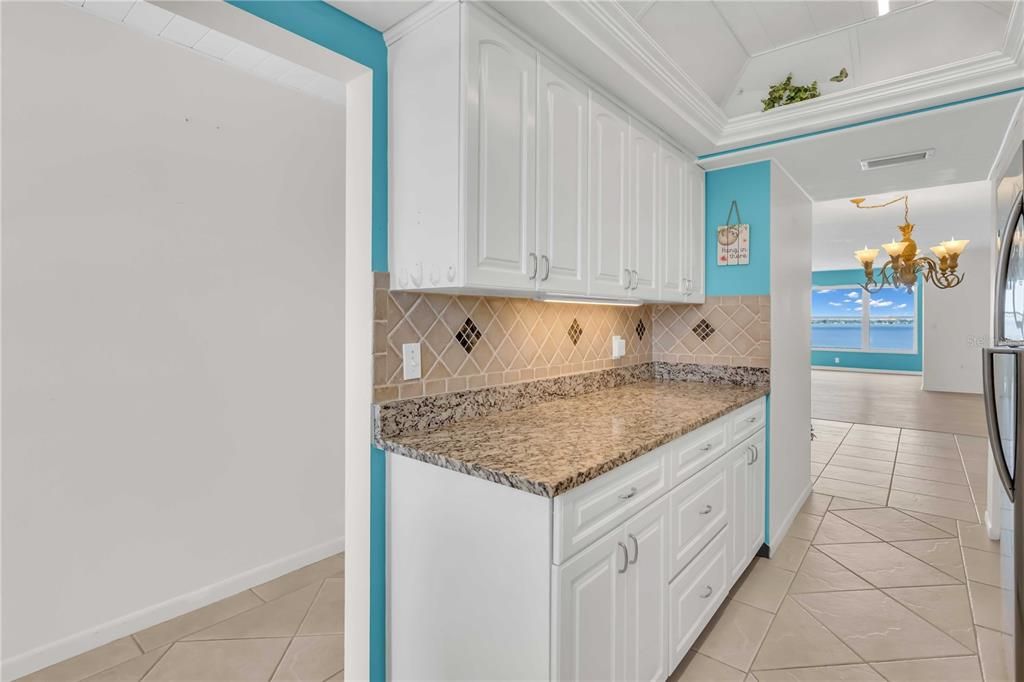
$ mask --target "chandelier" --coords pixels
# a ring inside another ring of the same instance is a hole
[[[958,258],[970,241],[951,239],[929,248],[939,260],[919,254],[916,243],[911,236],[915,226],[909,222],[909,195],[903,195],[889,201],[875,205],[864,205],[865,198],[857,198],[849,200],[859,209],[873,209],[886,207],[902,200],[904,204],[904,224],[898,226],[903,239],[882,245],[889,257],[880,272],[880,282],[875,279],[874,262],[880,250],[866,248],[855,251],[854,255],[864,268],[865,282],[859,286],[870,293],[876,292],[886,286],[903,287],[911,293],[919,275],[939,289],[948,289],[956,286],[963,280],[963,275],[957,272]]]

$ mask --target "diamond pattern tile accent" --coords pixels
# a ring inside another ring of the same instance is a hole
[[[636,329],[637,335],[641,341],[646,333],[646,327],[642,319],[637,323]]]
[[[480,330],[471,318],[467,317],[465,321],[459,330],[454,336],[467,354],[471,353],[475,346],[482,336],[482,332]]]
[[[702,341],[706,341],[715,333],[715,329],[707,320],[702,318],[692,329],[695,335]]]
[[[574,318],[568,330],[568,335],[574,346],[577,345],[583,332],[582,328],[576,319]]]

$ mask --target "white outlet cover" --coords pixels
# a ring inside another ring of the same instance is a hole
[[[406,380],[417,379],[421,377],[421,364],[420,343],[407,343],[402,345],[403,363],[403,378]]]
[[[612,341],[612,359],[617,359],[624,356],[625,352],[625,342],[623,338],[619,336],[613,336]]]

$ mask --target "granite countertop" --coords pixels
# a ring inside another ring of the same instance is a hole
[[[381,439],[386,450],[538,495],[554,498],[768,393],[768,384],[754,385],[647,380],[572,397],[547,401],[512,411],[460,421],[435,430],[402,433]]]

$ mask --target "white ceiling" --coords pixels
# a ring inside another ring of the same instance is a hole
[[[408,16],[425,5],[430,4],[430,0],[326,0],[329,4],[343,11],[361,21],[381,31],[385,31],[402,19]]]
[[[904,117],[702,161],[701,165],[708,169],[730,166],[771,158],[779,162],[815,201],[820,201],[980,180],[987,178],[1014,113],[1024,97],[1017,95],[1005,95],[971,103]],[[865,171],[860,168],[860,160],[935,149],[931,158],[917,163]]]
[[[815,204],[813,210],[812,269],[819,270],[854,269],[858,267],[853,252],[864,247],[878,248],[882,243],[901,238],[896,226],[903,222],[902,203],[878,210],[858,210],[844,198]],[[989,217],[979,206],[983,207],[991,189],[987,182],[974,182],[921,189],[896,189],[877,195],[867,195],[868,203],[879,203],[909,193],[910,221],[915,224],[914,236],[920,250],[929,255],[928,248],[943,240],[955,237],[962,238],[977,233],[979,227],[995,229],[995,224],[989,225]],[[978,220],[986,222],[979,226]]]

